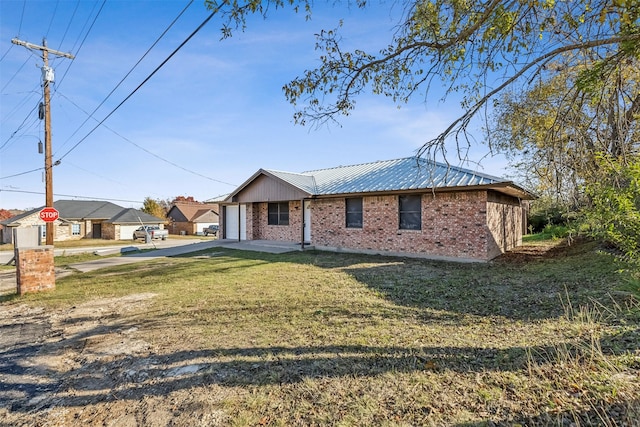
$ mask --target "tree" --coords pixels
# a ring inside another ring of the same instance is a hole
[[[181,203],[179,202],[186,203],[198,203],[198,201],[192,196],[183,196],[179,195],[181,196],[176,196],[170,203],[170,204]]]
[[[582,82],[586,84],[608,80],[616,76],[618,65],[629,61],[637,67],[640,50],[640,3],[636,0],[417,0],[406,4],[404,15],[388,45],[373,53],[360,50],[346,51],[342,49],[339,29],[322,31],[317,37],[316,48],[322,52],[319,67],[308,71],[283,87],[287,100],[300,108],[295,114],[295,122],[321,124],[349,114],[356,106],[356,98],[368,89],[402,103],[417,95],[429,98],[431,83],[441,81],[447,89],[447,94],[455,93],[462,94],[463,115],[452,123],[434,140],[425,142],[420,154],[444,149],[445,140],[453,136],[459,144],[471,144],[466,132],[471,119],[507,88],[537,79],[546,80],[553,77],[557,70],[584,67]],[[208,7],[225,18],[221,36],[230,38],[233,29],[244,28],[249,14],[267,15],[271,10],[289,6],[311,15],[311,2],[307,0],[207,0]],[[355,0],[358,7],[368,7],[366,0]],[[554,62],[558,67],[548,68]]]
[[[584,186],[607,178],[612,170],[599,160],[604,156],[614,159],[622,165],[627,165],[638,155],[640,148],[640,124],[637,117],[640,112],[640,70],[633,61],[617,64],[611,80],[585,81],[598,65],[559,70],[549,79],[539,81],[523,92],[506,91],[495,104],[494,115],[487,137],[496,149],[512,155],[515,167],[528,182],[534,185],[539,193],[559,203],[572,207],[580,205]]]
[[[589,231],[594,235],[609,241],[622,251],[628,260],[640,264],[640,158],[621,165],[619,158],[613,158],[609,156],[600,156],[597,160],[601,165],[602,169],[607,171],[606,175],[607,179],[595,181],[586,186],[586,192],[589,197],[589,205],[583,210],[584,216],[584,223],[589,226]]]
[[[147,214],[155,216],[159,218],[166,218],[166,210],[162,206],[163,202],[159,200],[155,200],[149,197],[146,197],[143,202],[143,207],[141,210]]]
[[[0,209],[0,220],[5,220],[10,218],[14,216],[11,212],[5,209]]]

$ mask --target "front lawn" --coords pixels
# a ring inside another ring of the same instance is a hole
[[[201,253],[59,278],[56,291],[3,301],[5,311],[26,307],[42,317],[54,316],[51,329],[63,333],[63,339],[53,333],[38,353],[38,358],[64,358],[65,363],[47,365],[58,382],[34,405],[0,407],[0,416],[14,423],[106,425],[115,420],[134,420],[140,425],[326,426],[493,425],[636,425],[640,415],[640,310],[629,286],[630,274],[591,242],[510,256],[485,264],[464,264],[372,256],[310,252],[273,255],[216,248]]]

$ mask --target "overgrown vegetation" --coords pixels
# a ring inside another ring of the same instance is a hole
[[[371,256],[314,252],[273,255],[217,249],[198,254],[60,278],[55,292],[31,295],[18,302],[60,313],[91,301],[113,301],[133,295],[154,295],[149,304],[102,320],[93,334],[82,333],[78,346],[105,336],[109,323],[147,343],[149,350],[136,356],[103,356],[90,369],[114,381],[108,390],[93,386],[85,396],[77,379],[67,398],[63,381],[56,400],[36,411],[13,414],[11,420],[43,422],[82,415],[84,421],[95,424],[105,423],[117,408],[126,407],[126,413],[141,420],[144,406],[167,412],[176,425],[189,414],[212,425],[337,425],[352,426],[461,425],[586,425],[633,426],[640,415],[640,312],[637,298],[630,293],[630,273],[620,273],[621,265],[591,241],[569,246],[555,242],[528,247],[488,264],[463,264]],[[178,381],[168,376],[172,369],[194,367],[186,377]],[[74,346],[75,336],[65,336],[66,346]]]

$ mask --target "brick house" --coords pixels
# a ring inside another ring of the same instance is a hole
[[[260,169],[221,203],[221,238],[235,240],[273,240],[297,243],[317,249],[458,260],[487,261],[521,244],[526,228],[526,207],[535,196],[512,182],[500,178],[414,157],[298,173]]]
[[[134,230],[139,227],[141,222],[147,225],[162,225],[164,220],[134,209],[127,209],[107,201],[75,200],[60,200],[53,203],[59,214],[59,219],[54,222],[54,241],[79,240],[85,238],[125,240],[131,238]],[[13,228],[22,228],[39,227],[43,237],[46,223],[38,216],[42,207],[21,214],[0,222],[3,227],[2,243],[13,243]]]
[[[214,203],[186,202],[177,202],[172,205],[167,214],[167,218],[171,221],[167,228],[170,234],[176,234],[191,235],[202,234],[203,230],[209,226],[219,224],[219,208],[218,204]]]

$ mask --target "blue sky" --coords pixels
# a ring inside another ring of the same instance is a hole
[[[89,132],[119,104],[210,15],[202,0],[195,0],[165,36],[108,99],[104,100],[175,18],[190,2],[186,1],[104,1],[78,0],[44,1],[0,0],[0,209],[23,209],[45,205],[43,172],[21,173],[44,167],[44,157],[37,151],[38,140],[44,141],[44,124],[37,116],[37,106],[42,97],[40,53],[10,43],[13,37],[39,45],[45,36],[49,47],[76,55],[76,59],[49,58],[56,75],[51,103],[53,160],[62,160],[53,170],[54,200],[82,197],[110,200],[124,207],[140,207],[144,198],[167,199],[182,195],[202,201],[230,192],[260,168],[297,172],[328,167],[411,156],[425,142],[438,134],[462,112],[454,97],[442,104],[435,89],[427,102],[420,96],[400,109],[388,98],[370,95],[359,98],[354,114],[340,119],[341,126],[319,128],[293,125],[294,108],[285,99],[281,86],[319,63],[314,34],[323,29],[334,29],[343,18],[343,37],[349,46],[373,50],[388,43],[398,16],[388,3],[366,11],[340,6],[315,8],[311,20],[290,11],[275,11],[266,19],[252,17],[245,32],[236,31],[232,39],[220,40],[221,18],[213,17],[175,56],[89,136]],[[481,167],[462,165],[493,175],[506,175],[504,158],[484,158]],[[471,161],[479,161],[487,152],[483,148],[470,154]],[[103,101],[93,118],[82,124]],[[482,139],[480,128],[475,128],[475,138]]]

